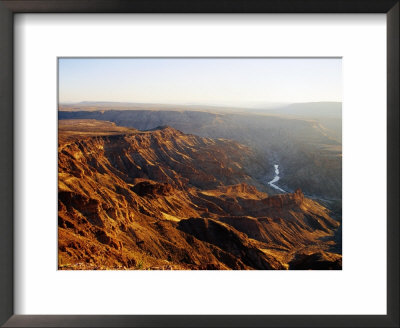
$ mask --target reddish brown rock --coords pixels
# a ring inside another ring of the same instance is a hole
[[[319,252],[325,252],[333,245],[332,237],[339,223],[331,218],[328,210],[318,203],[307,198],[298,190],[292,194],[269,196],[252,185],[259,183],[245,171],[246,163],[257,158],[249,148],[228,140],[216,140],[189,135],[168,127],[146,132],[99,124],[92,120],[85,128],[84,121],[72,126],[60,126],[59,151],[59,209],[58,213],[59,269],[288,269],[290,262],[299,249],[308,249],[308,255]],[[308,259],[299,262],[310,263]]]

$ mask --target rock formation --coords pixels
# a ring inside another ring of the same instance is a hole
[[[230,140],[205,138],[183,133],[170,127],[160,127],[147,132],[119,127],[111,123],[92,120],[60,120],[58,157],[59,169],[58,225],[59,269],[291,269],[341,269],[341,255],[329,252],[335,244],[333,236],[340,223],[332,218],[329,210],[314,200],[306,198],[300,189],[293,193],[270,196],[256,187],[260,184],[246,168],[249,164],[256,165],[260,160],[251,148]]]

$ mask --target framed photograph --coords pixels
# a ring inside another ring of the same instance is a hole
[[[237,327],[398,327],[399,198],[399,1],[308,1],[221,2],[95,1],[16,1],[0,1],[1,87],[1,218],[0,323],[6,327],[44,327],[61,326],[84,327],[120,326]]]

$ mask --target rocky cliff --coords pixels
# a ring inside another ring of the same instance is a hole
[[[301,268],[308,265],[309,270],[321,268],[318,258],[328,262],[330,258],[335,264],[321,266],[337,269],[341,254],[331,255],[330,249],[335,245],[332,237],[339,224],[322,205],[305,197],[300,189],[293,193],[271,196],[258,190],[259,182],[250,174],[262,162],[250,148],[230,140],[204,138],[183,133],[173,128],[164,126],[150,131],[141,131],[118,127],[113,123],[91,120],[66,120],[59,123],[59,194],[58,203],[59,269],[282,269]],[[314,261],[311,254],[323,254]]]

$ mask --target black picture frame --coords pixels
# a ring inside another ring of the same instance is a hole
[[[241,327],[399,327],[399,162],[399,7],[399,0],[241,0],[88,0],[30,0],[26,1],[14,0],[0,0],[0,148],[2,152],[0,158],[0,323],[6,327]],[[197,315],[193,316],[181,315],[108,315],[104,316],[94,315],[14,315],[13,281],[13,218],[14,196],[13,180],[14,172],[13,156],[14,152],[13,137],[13,19],[15,13],[385,13],[387,17],[387,315],[248,315],[231,316],[227,315]]]

